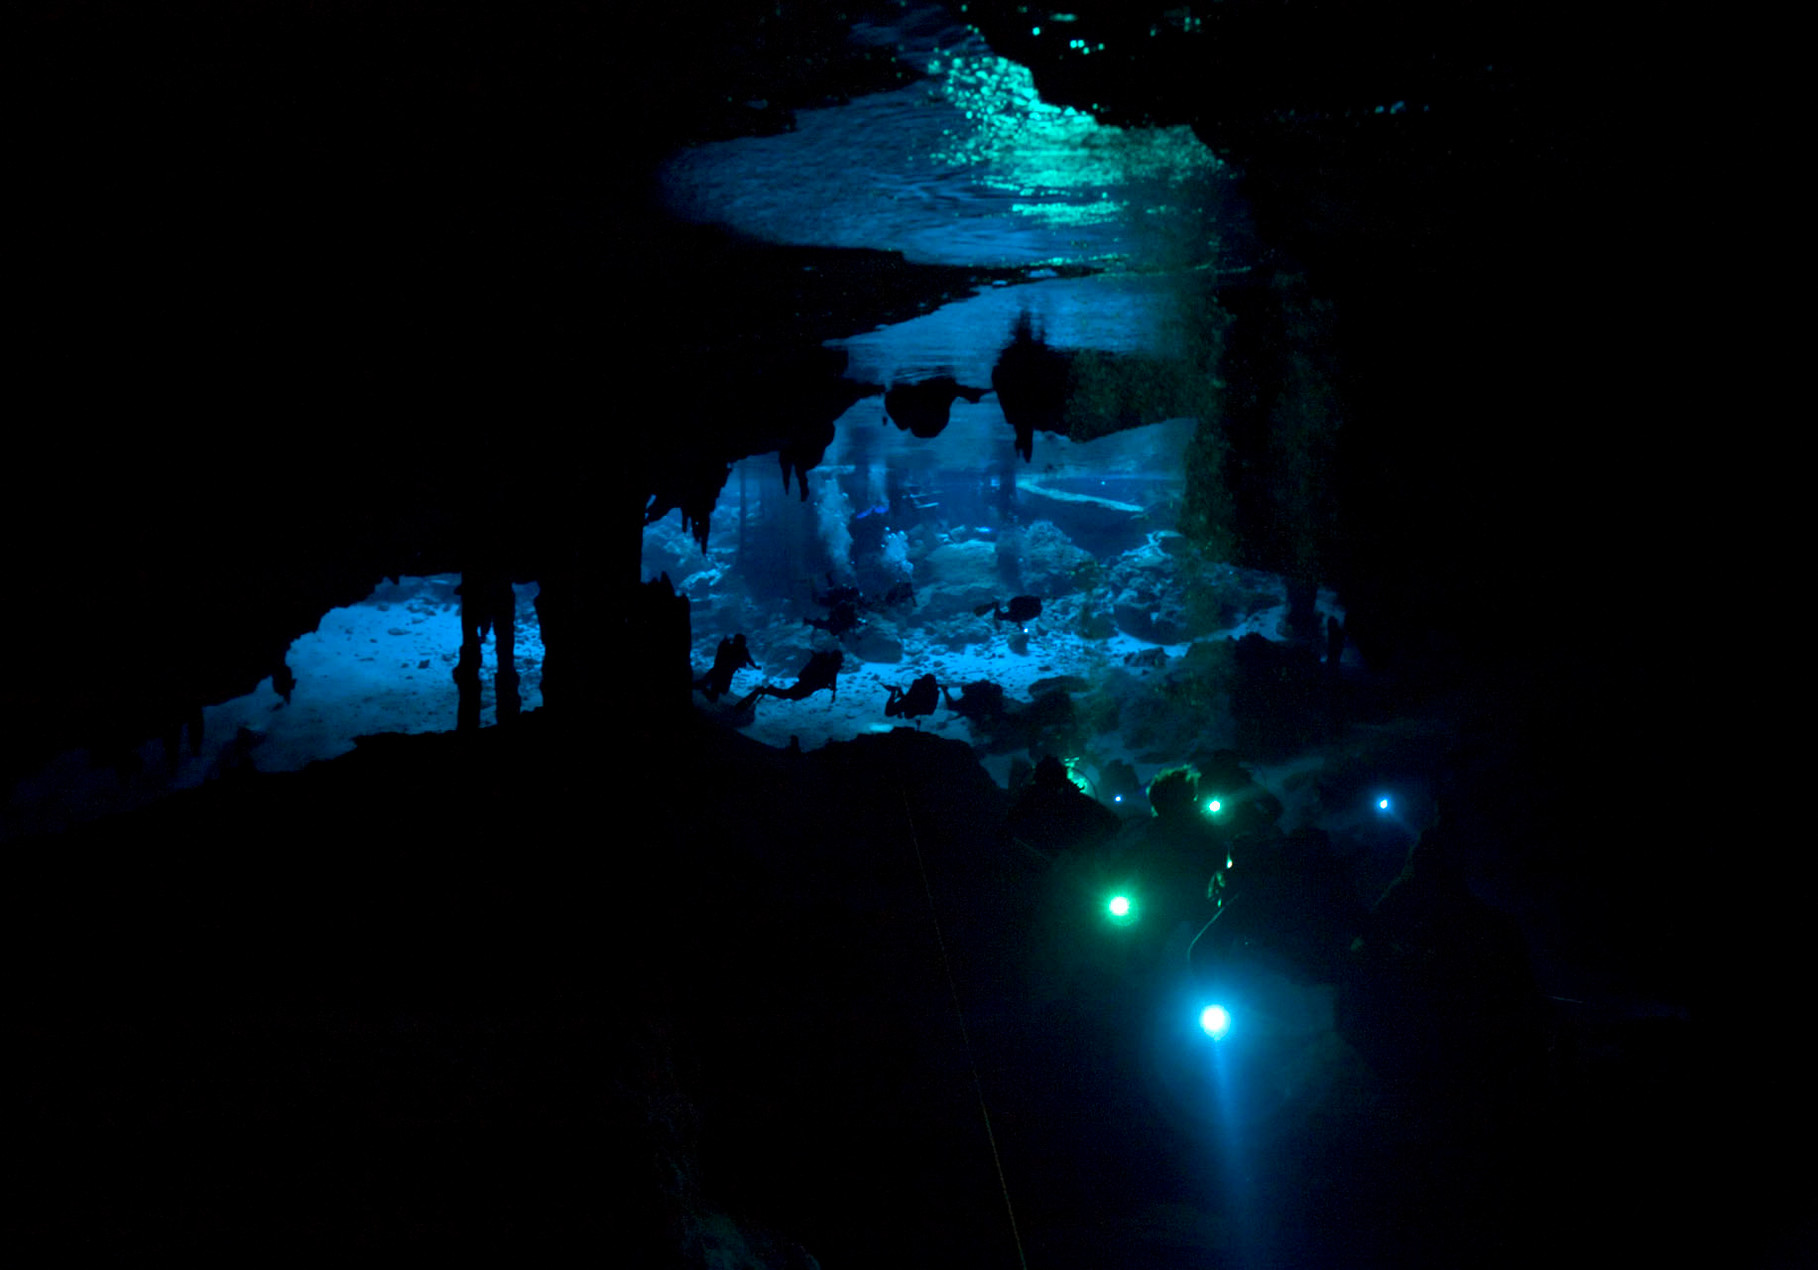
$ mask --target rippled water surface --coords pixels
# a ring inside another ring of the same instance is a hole
[[[1102,126],[1084,112],[1043,102],[1027,69],[994,55],[968,27],[899,39],[899,54],[927,77],[905,88],[859,98],[846,105],[798,113],[794,132],[704,145],[674,157],[664,180],[672,208],[689,219],[717,223],[778,243],[898,250],[915,262],[987,266],[1086,264],[1125,269],[1184,268],[1210,262],[1214,244],[1212,207],[1223,194],[1226,172],[1187,127],[1132,129]]]

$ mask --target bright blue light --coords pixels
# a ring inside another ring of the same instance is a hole
[[[1230,1015],[1224,1007],[1214,1004],[1205,1008],[1200,1015],[1200,1026],[1214,1040],[1221,1039],[1228,1031],[1230,1024]]]
[[[1390,804],[1390,800],[1384,796],[1377,804],[1379,811],[1388,811]]]
[[[1117,803],[1121,803],[1122,799],[1122,795],[1115,795],[1113,801]]]

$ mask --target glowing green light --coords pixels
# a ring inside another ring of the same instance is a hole
[[[1109,902],[1109,909],[1113,916],[1126,916],[1130,910],[1130,902],[1126,896],[1116,896]]]
[[[1216,799],[1211,799],[1207,805],[1207,809],[1208,813],[1218,813],[1222,808],[1222,804],[1220,800]]]
[[[956,56],[944,59],[938,93],[961,112],[969,112],[978,125],[930,157],[935,164],[985,167],[981,177],[994,187],[1050,197],[1061,192],[1151,180],[1177,185],[1218,169],[1221,164],[1188,127],[1125,129],[1100,125],[1087,113],[1042,101],[1028,68],[1001,58]]]
[[[1112,897],[1105,908],[1109,919],[1114,925],[1125,926],[1132,924],[1137,918],[1137,909],[1134,901],[1128,895],[1120,894]]]
[[[1061,203],[1016,203],[1011,205],[1014,213],[1041,220],[1051,225],[1086,225],[1116,222],[1127,206],[1124,202],[1101,202],[1085,205]]]

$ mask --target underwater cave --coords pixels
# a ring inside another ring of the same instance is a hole
[[[1725,1118],[1687,1104],[1709,1050],[1706,987],[1687,939],[1669,648],[1638,622],[1668,594],[1655,484],[1637,477],[1643,412],[1623,407],[1662,311],[1602,253],[1642,198],[1605,147],[1639,97],[1614,24],[1504,3],[1462,14],[1419,5],[950,2],[381,6],[281,1],[254,7],[55,5],[23,21],[22,242],[21,428],[9,470],[0,831],[8,856],[10,1230],[22,1241],[123,1251],[574,1251],[650,1266],[1406,1267],[1675,1256],[1707,1214],[1726,1223],[1742,1263],[1796,1264],[1812,1233],[1785,1178],[1739,1167],[1714,1203],[1687,1153],[1749,1159],[1739,1128],[1783,1086],[1771,1069]],[[1597,304],[1556,281],[1597,277]]]

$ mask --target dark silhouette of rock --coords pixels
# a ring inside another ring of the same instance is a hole
[[[675,509],[681,509],[683,530],[693,534],[703,553],[706,551],[712,513],[731,471],[730,463],[718,462],[673,467],[666,472],[662,486],[652,494],[644,512],[644,524],[653,524]]]
[[[1032,318],[1026,311],[1020,315],[1011,340],[993,366],[992,383],[1007,422],[1016,433],[1016,450],[1026,462],[1032,458],[1033,433],[1040,431],[1064,434],[1073,358],[1049,346],[1035,330]]]
[[[899,427],[919,438],[928,439],[939,435],[949,423],[952,402],[958,397],[977,405],[987,390],[962,386],[950,375],[941,375],[922,381],[895,384],[885,394],[884,407],[887,414]]]
[[[502,723],[516,716],[519,707],[518,680],[515,664],[515,627],[516,597],[509,579],[490,568],[465,571],[459,588],[462,641],[453,676],[458,689],[457,731],[478,728],[481,705],[480,671],[484,638],[495,636],[498,670],[495,688],[499,703],[499,718]]]
[[[808,499],[807,475],[819,464],[835,435],[834,425],[830,422],[813,435],[798,438],[779,448],[778,455],[784,489],[788,491],[793,477],[799,488],[801,502]]]

